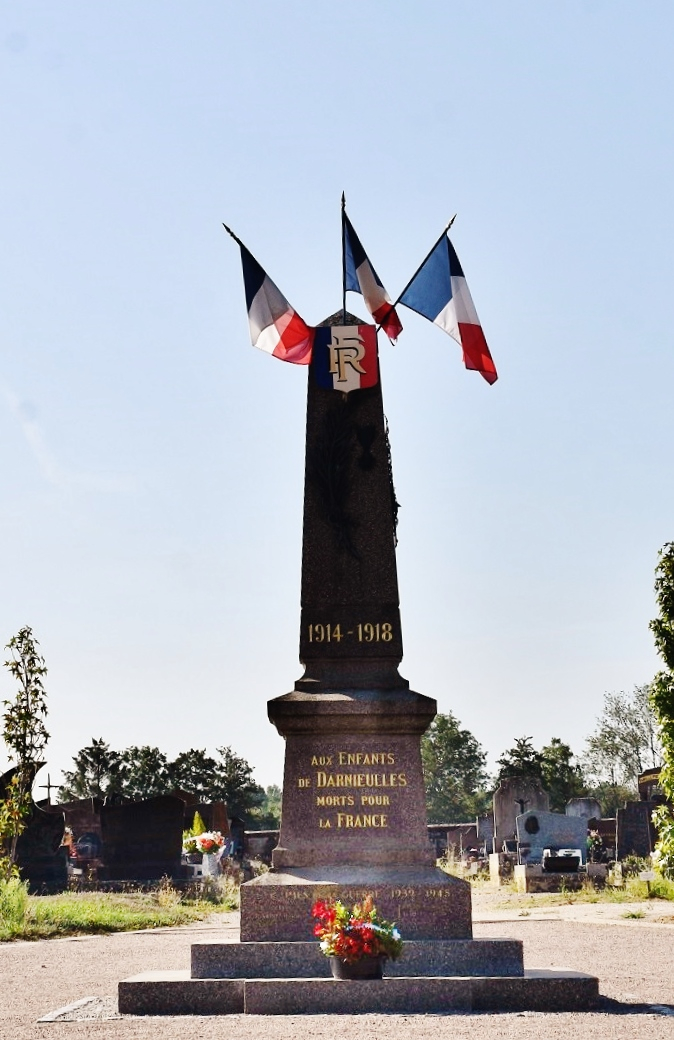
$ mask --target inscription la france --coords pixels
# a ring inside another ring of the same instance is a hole
[[[298,787],[312,792],[317,809],[331,808],[344,811],[319,816],[318,825],[320,829],[386,829],[389,824],[389,814],[385,809],[390,806],[393,793],[407,787],[407,777],[405,772],[395,771],[396,760],[393,752],[362,752],[338,751],[332,754],[312,755],[310,762],[312,775],[298,778]],[[339,767],[351,767],[350,771],[341,772]],[[363,771],[352,771],[355,766]],[[378,767],[383,771],[372,771]]]

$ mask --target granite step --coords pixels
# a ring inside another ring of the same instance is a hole
[[[598,999],[598,979],[590,975],[561,969],[529,970],[521,976],[461,977],[400,976],[371,981],[343,981],[330,978],[228,979],[195,979],[187,971],[149,972],[126,979],[119,984],[119,1010],[121,1014],[142,1015],[290,1014],[427,1013],[486,1011],[590,1011],[596,1006]]]
[[[191,972],[193,978],[228,979],[254,978],[261,979],[330,977],[330,963],[315,942],[251,942],[218,944],[205,942],[192,945]],[[480,939],[476,940],[425,940],[405,942],[401,959],[386,962],[386,977],[416,976],[523,976],[523,950],[521,941],[509,939]]]

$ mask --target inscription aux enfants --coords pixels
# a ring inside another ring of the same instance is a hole
[[[318,827],[322,830],[388,829],[390,812],[395,803],[395,795],[407,787],[407,773],[395,770],[396,760],[394,752],[364,752],[338,751],[331,754],[311,755],[309,774],[298,778],[298,787],[309,793],[318,811]],[[340,771],[340,767],[347,767],[348,771]],[[326,814],[325,809],[337,810]]]

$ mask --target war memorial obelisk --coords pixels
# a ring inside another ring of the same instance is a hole
[[[312,937],[311,905],[317,896],[354,899],[372,891],[381,913],[397,921],[405,937],[412,939],[471,937],[470,886],[436,868],[434,851],[428,840],[419,740],[436,713],[436,701],[411,691],[398,670],[403,654],[395,551],[396,508],[374,327],[341,310],[318,328],[308,378],[300,639],[300,659],[306,670],[291,692],[268,702],[269,718],[286,741],[281,832],[271,872],[243,886],[241,896],[241,940],[305,940]]]
[[[398,671],[403,652],[395,553],[397,508],[382,397],[375,327],[343,309],[312,331],[308,382],[300,635],[300,658],[305,670],[291,692],[268,701],[268,717],[286,741],[281,830],[270,871],[241,886],[241,941],[193,943],[190,971],[149,971],[119,983],[119,1011],[128,1014],[265,1014],[395,1012],[404,1013],[485,1010],[586,1010],[596,1005],[598,979],[574,971],[524,970],[521,940],[472,938],[470,884],[438,870],[427,832],[420,738],[436,714],[436,701],[411,690]],[[311,907],[317,897],[352,902],[372,893],[380,914],[398,923],[404,942],[402,958],[387,965],[385,979],[377,981],[336,981],[313,935]],[[256,284],[267,277],[248,253],[244,254]],[[271,282],[263,304],[287,303]]]

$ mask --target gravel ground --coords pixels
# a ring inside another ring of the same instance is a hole
[[[183,1040],[187,1032],[208,1040],[224,1032],[236,1034],[237,1040],[291,1038],[306,1040],[351,1040],[356,1029],[360,1040],[387,1040],[404,1036],[404,1040],[463,1040],[476,1035],[491,1038],[600,1040],[674,1040],[674,1015],[665,1015],[668,1006],[674,1014],[674,925],[642,920],[606,919],[605,904],[595,904],[595,914],[583,909],[584,920],[513,918],[510,910],[498,910],[498,901],[491,898],[491,907],[477,897],[475,935],[523,939],[526,967],[565,967],[597,974],[604,999],[602,1009],[594,1013],[562,1014],[521,1013],[468,1015],[256,1016],[203,1017],[198,1019],[115,1017],[117,981],[147,969],[188,968],[190,942],[199,940],[232,941],[238,936],[237,914],[216,915],[209,921],[174,929],[34,942],[9,943],[0,945],[0,1040],[78,1040],[85,1037],[127,1040],[160,1036],[162,1040]],[[88,997],[97,998],[56,1022],[37,1023],[39,1017]]]

